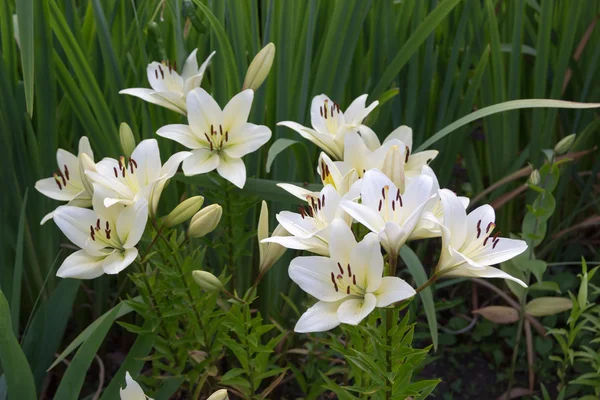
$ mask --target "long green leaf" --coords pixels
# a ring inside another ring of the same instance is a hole
[[[34,94],[34,6],[34,0],[20,0],[16,2],[16,8],[18,19],[18,26],[21,54],[21,59],[23,74],[23,79],[25,90],[25,96],[27,111],[30,117],[33,117]],[[8,35],[11,33],[5,32],[4,34]]]
[[[505,111],[529,108],[555,108],[578,109],[583,109],[600,108],[600,103],[582,103],[566,101],[546,99],[524,99],[510,101],[486,107],[478,110],[459,119],[436,133],[418,147],[415,151],[418,152],[426,149],[439,140],[455,130],[471,122],[483,117]]]
[[[438,341],[438,327],[434,301],[431,287],[428,287],[423,290],[419,294],[422,301],[429,327],[430,333],[434,347],[437,351]],[[400,255],[414,279],[419,286],[424,284],[428,279],[422,263],[412,249],[407,246],[403,246],[400,251]]]
[[[7,301],[2,291],[0,289],[0,358],[5,374],[7,387],[12,399],[34,400],[37,399],[34,380],[31,369],[25,356],[14,334],[12,329],[10,309]]]
[[[75,356],[71,361],[62,379],[54,398],[68,400],[70,399],[75,400],[79,399],[80,392],[89,368],[99,348],[118,315],[123,304],[121,303],[106,314],[106,316],[82,345],[77,352]]]
[[[61,353],[48,369],[48,371],[52,369],[83,343],[85,343],[106,320],[110,320],[111,324],[117,319],[134,310],[128,306],[126,302],[122,302],[117,305],[97,319],[91,324],[71,342],[67,348]],[[137,297],[132,300],[138,301],[142,298]]]
[[[438,25],[452,10],[461,0],[445,0],[434,9],[421,23],[410,37],[399,50],[397,54],[385,70],[379,81],[370,95],[370,99],[377,99],[388,87],[402,68],[410,59],[420,46],[435,29]]]
[[[24,230],[26,215],[26,210],[28,191],[26,190],[21,208],[17,237],[17,243],[14,268],[13,273],[13,282],[11,300],[11,309],[12,323],[15,336],[17,336],[19,332],[19,322],[21,299],[21,293],[23,269],[23,252]]]

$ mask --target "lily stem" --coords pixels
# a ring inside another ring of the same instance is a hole
[[[225,189],[226,193],[225,203],[225,207],[227,234],[228,260],[228,267],[231,274],[231,287],[233,292],[235,293],[236,288],[234,268],[234,254],[233,231],[233,225],[232,204],[231,193],[232,185],[227,181]]]
[[[385,378],[388,379],[390,378],[393,368],[392,361],[392,342],[391,331],[393,327],[395,312],[394,308],[388,308],[386,311],[386,329],[387,345],[389,346],[389,350],[386,352],[388,376]],[[395,276],[396,272],[398,258],[398,254],[390,254],[388,259],[389,267],[388,276]],[[389,391],[386,391],[386,399],[392,399],[392,382],[388,382],[390,383],[390,387]]]

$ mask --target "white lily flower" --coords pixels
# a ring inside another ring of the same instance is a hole
[[[65,259],[57,272],[57,276],[64,278],[91,279],[98,277],[104,274],[117,274],[133,263],[139,253],[136,247],[144,232],[148,217],[148,203],[144,198],[132,205],[127,207],[121,204],[117,204],[111,207],[105,207],[103,199],[106,194],[103,187],[95,185],[94,189],[93,210],[70,206],[61,206],[56,209],[54,219],[56,224],[70,241],[81,249]]]
[[[333,162],[326,153],[321,152],[318,162],[317,171],[321,179],[323,186],[332,185],[341,197],[349,197],[353,198],[359,195],[359,193],[351,193],[350,189],[354,187],[353,184],[359,179],[355,169],[351,169],[342,173],[338,167],[337,163]],[[302,200],[306,200],[307,196],[318,197],[318,192],[311,191],[295,185],[284,183],[280,183],[276,185]]]
[[[439,191],[444,216],[444,221],[442,227],[442,250],[436,270],[437,274],[445,276],[456,276],[490,278],[501,278],[514,281],[527,288],[525,283],[501,270],[490,266],[510,259],[522,253],[528,248],[525,241],[499,237],[499,232],[491,236],[495,226],[495,213],[493,208],[488,205],[480,206],[467,215],[462,203],[455,194],[445,188]]]
[[[403,194],[388,177],[378,170],[373,169],[366,172],[362,180],[361,191],[361,204],[343,199],[340,205],[349,215],[378,235],[382,246],[391,257],[397,257],[400,247],[407,241],[420,219],[423,211],[428,204],[435,199],[436,195],[431,195],[431,188],[433,184],[431,177],[423,175],[411,180],[407,185]]]
[[[327,184],[317,196],[308,195],[306,199],[308,206],[299,208],[299,213],[294,213],[287,211],[283,211],[275,216],[280,224],[291,236],[274,236],[262,240],[261,243],[277,243],[289,249],[306,250],[322,255],[329,255],[330,224],[335,218],[348,217],[339,206],[341,198],[333,186]]]
[[[413,138],[412,129],[406,125],[402,125],[389,134],[384,141],[384,146],[394,139],[405,145],[405,162],[404,169],[406,177],[414,177],[420,175],[422,167],[426,165],[436,157],[440,153],[436,150],[427,150],[417,153],[412,153]]]
[[[381,145],[377,136],[370,128],[361,123],[378,104],[377,100],[366,107],[367,93],[354,100],[346,110],[342,112],[339,105],[331,100],[328,96],[322,94],[313,98],[311,106],[311,119],[312,129],[291,121],[282,121],[277,124],[294,130],[302,136],[315,144],[335,159],[340,161],[344,153],[344,136],[351,131],[358,132],[367,146],[373,150]]]
[[[154,400],[146,396],[141,387],[131,376],[128,371],[126,374],[126,384],[125,388],[120,388],[120,400]]]
[[[353,132],[349,132],[344,139],[344,152],[343,161],[334,162],[339,170],[345,172],[354,169],[360,179],[366,172],[372,169],[382,170],[386,156],[394,143],[382,146],[378,146],[374,149],[369,148],[357,133]],[[402,144],[400,148],[405,148]]]
[[[125,205],[132,205],[142,198],[146,199],[149,204],[148,208],[151,215],[155,214],[161,194],[168,180],[173,177],[182,161],[191,156],[191,152],[180,152],[173,155],[162,166],[158,144],[156,139],[146,139],[139,143],[128,160],[123,156],[118,160],[111,158],[105,158],[96,165],[96,171],[89,170],[85,173],[93,183],[103,187],[105,195],[104,204],[107,208],[118,203]]]
[[[187,116],[186,96],[190,91],[200,86],[202,80],[206,69],[215,52],[212,52],[199,68],[196,55],[198,49],[194,49],[185,62],[180,76],[177,72],[175,63],[165,62],[161,63],[155,62],[150,63],[147,68],[147,75],[149,83],[152,89],[140,88],[133,88],[121,90],[119,94],[126,94],[138,97],[146,101],[172,110]]]
[[[442,234],[440,227],[443,223],[443,209],[439,197],[431,202],[429,202],[423,211],[422,216],[409,238],[409,240],[413,240],[429,238],[440,237]],[[431,195],[437,195],[440,189],[439,183],[434,171],[427,165],[424,165],[422,168],[421,174],[431,177],[433,183],[431,191]],[[465,210],[468,206],[470,201],[469,197],[459,196],[458,198]]]
[[[399,277],[382,277],[384,263],[377,235],[369,232],[361,242],[357,243],[352,231],[344,221],[336,218],[331,224],[331,239],[329,243],[329,257],[312,256],[295,258],[291,263],[289,269],[289,277],[305,291],[319,300],[316,304],[307,310],[298,321],[294,329],[297,332],[320,332],[330,330],[342,323],[357,325],[376,307],[385,307],[391,304],[411,297],[416,294],[415,290]]]
[[[92,192],[87,189],[89,185],[84,174],[82,174],[82,166],[79,158],[66,150],[58,149],[57,154],[57,158],[58,170],[54,173],[52,178],[41,179],[36,182],[35,187],[39,192],[52,199],[62,201],[68,201],[68,205],[78,207],[90,207],[92,204]],[[79,140],[79,156],[86,155],[93,161],[94,156],[88,138],[84,136]],[[42,224],[53,218],[54,211],[45,216],[40,223]]]
[[[188,121],[189,125],[179,124],[168,125],[161,128],[157,131],[158,135],[175,141],[191,149],[192,155],[184,160],[182,168],[186,176],[190,176],[209,172],[215,169],[223,177],[242,189],[246,180],[246,169],[241,157],[255,151],[267,142],[271,136],[271,132],[269,128],[263,125],[257,125],[247,122],[253,99],[254,92],[250,89],[245,90],[232,98],[223,110],[211,96],[202,88],[196,88],[187,94],[187,105],[189,110]]]

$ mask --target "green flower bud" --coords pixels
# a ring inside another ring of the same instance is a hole
[[[216,228],[220,221],[222,214],[222,207],[216,203],[209,206],[198,211],[192,218],[188,232],[190,237],[198,238],[202,237],[211,232]]]
[[[528,178],[528,183],[532,185],[539,185],[541,179],[539,171],[540,170],[534,169],[530,175],[529,180]]]
[[[223,285],[217,277],[211,273],[206,271],[196,270],[192,272],[192,276],[197,285],[201,287],[204,291],[213,292],[219,291],[223,289]]]
[[[271,69],[275,53],[275,46],[273,43],[269,43],[255,56],[248,69],[243,85],[242,90],[249,89],[256,91],[263,83]]]
[[[575,141],[576,137],[576,134],[572,134],[565,137],[556,144],[554,148],[554,151],[556,155],[561,155],[567,153],[573,145]]]
[[[80,153],[78,157],[79,161],[78,165],[82,183],[90,196],[93,192],[93,186],[91,181],[85,173],[85,171],[91,171],[96,172],[96,165],[87,153]]]
[[[207,400],[227,400],[229,399],[227,390],[223,389],[220,389],[212,394]]]
[[[188,220],[201,209],[201,208],[205,199],[201,196],[195,196],[185,200],[175,207],[164,219],[164,224],[168,227],[172,227],[184,222]]]
[[[119,130],[120,142],[123,153],[126,157],[130,156],[134,150],[136,146],[136,142],[131,129],[127,123],[121,123]]]

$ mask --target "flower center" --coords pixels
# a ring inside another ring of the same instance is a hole
[[[340,262],[337,262],[338,270],[331,272],[331,275],[330,275],[334,290],[338,292],[341,290],[346,292],[347,295],[355,295],[359,296],[364,297],[365,292],[364,288],[360,287],[357,283],[356,276],[352,271],[351,265],[348,263],[345,271]]]
[[[322,194],[321,197],[317,197],[309,196],[306,197],[309,206],[300,206],[298,209],[301,215],[302,219],[308,218],[312,218],[316,226],[320,228],[324,228],[328,226],[328,221],[323,211],[325,204],[326,198],[324,194]]]
[[[174,61],[172,62],[168,60],[164,60],[160,63],[168,69],[168,73],[171,74],[174,70],[176,73],[176,62]],[[161,66],[159,64],[155,70],[155,76],[157,80],[159,79],[159,75],[160,75],[160,79],[165,79],[165,72]]]
[[[329,133],[335,134],[340,126],[340,122],[339,120],[341,116],[344,117],[340,110],[339,104],[332,101],[329,105],[329,99],[325,99],[323,104],[320,108],[320,115],[324,118],[327,129]]]
[[[390,198],[389,193],[390,186],[386,185],[382,187],[381,194],[381,198],[378,205],[378,211],[383,217],[387,221],[393,220],[396,215],[397,210],[399,210],[403,205],[402,196],[401,198],[400,189],[397,189],[396,193],[394,198]]]
[[[337,188],[335,184],[335,182],[330,172],[328,165],[323,161],[321,161],[321,166],[320,173],[323,185],[325,186],[329,184],[330,185],[332,185],[337,191]]]
[[[487,226],[483,227],[482,225],[482,220],[478,220],[476,225],[476,229],[477,233],[475,238],[469,245],[464,252],[469,254],[472,256],[476,255],[483,251],[485,247],[491,245],[493,250],[500,241],[499,237],[500,233],[498,230],[492,237],[491,235],[496,225],[494,222],[489,222]]]
[[[229,141],[229,136],[228,131],[224,131],[222,125],[218,125],[218,130],[213,127],[212,123],[210,128],[211,132],[209,136],[205,131],[204,135],[209,145],[211,151],[220,152],[225,145]]]
[[[115,177],[135,192],[139,191],[140,187],[137,176],[136,171],[138,167],[137,163],[134,159],[130,157],[127,165],[126,159],[123,155],[119,159],[118,168],[113,166],[113,170]]]
[[[100,242],[109,247],[120,249],[122,248],[120,241],[115,233],[113,236],[110,223],[106,220],[103,229],[100,218],[98,218],[95,226],[90,224],[90,238],[94,241]]]
[[[66,185],[70,183],[70,176],[68,168],[66,164],[64,166],[63,164],[64,172],[59,168],[54,174],[53,172],[53,176],[58,187],[61,191],[68,186]]]

